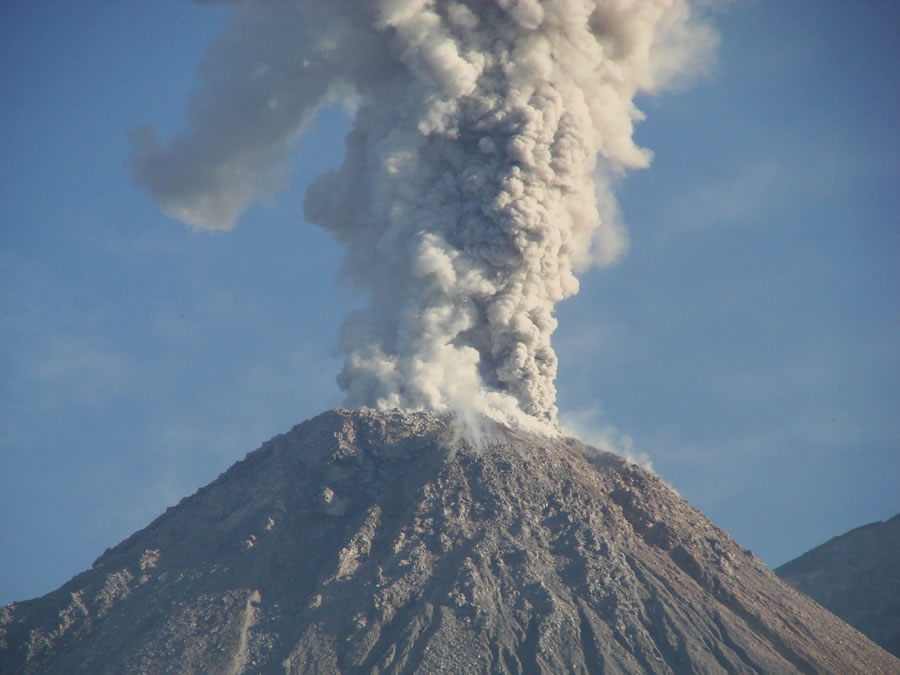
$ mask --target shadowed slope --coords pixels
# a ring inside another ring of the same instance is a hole
[[[900,655],[900,513],[887,521],[868,524],[836,537],[774,570],[786,582],[805,593],[895,655]]]

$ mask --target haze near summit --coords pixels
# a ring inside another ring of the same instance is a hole
[[[147,127],[134,132],[133,172],[168,215],[198,229],[231,229],[249,204],[272,194],[284,182],[290,150],[316,109],[340,101],[354,116],[343,165],[320,176],[305,194],[305,218],[329,230],[346,248],[345,275],[368,291],[368,306],[346,318],[339,339],[346,360],[338,379],[349,406],[477,410],[499,420],[543,431],[556,430],[556,356],[551,345],[556,303],[578,292],[577,271],[614,262],[628,246],[611,188],[625,170],[649,166],[651,153],[632,142],[633,125],[642,118],[633,97],[675,86],[701,70],[716,41],[714,31],[694,18],[687,1],[490,0],[262,1],[235,2],[229,27],[211,46],[201,68],[201,86],[188,103],[188,129],[164,143]]]

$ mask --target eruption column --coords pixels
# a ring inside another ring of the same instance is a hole
[[[189,130],[165,146],[148,129],[137,132],[132,168],[168,213],[200,228],[230,228],[246,204],[268,193],[306,119],[318,106],[342,98],[356,109],[342,167],[321,176],[306,192],[305,218],[331,231],[347,249],[344,274],[370,292],[369,306],[346,319],[339,344],[347,359],[338,380],[351,406],[478,410],[505,421],[552,429],[556,423],[556,356],[551,345],[554,304],[579,291],[575,272],[591,264],[610,264],[625,250],[627,239],[617,220],[610,180],[626,169],[648,166],[651,154],[632,143],[633,124],[642,117],[632,100],[638,91],[656,91],[699,69],[715,38],[709,29],[691,19],[687,4],[678,0],[405,0],[260,2],[239,2],[231,28],[212,48],[205,71],[207,86],[192,99]]]

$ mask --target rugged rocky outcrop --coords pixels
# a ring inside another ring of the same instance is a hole
[[[797,558],[775,569],[776,574],[791,585],[809,596],[893,654],[900,657],[900,513],[887,521],[871,523],[834,538]]]
[[[618,457],[593,450],[576,441],[540,438],[485,423],[482,429],[436,414],[337,410],[323,414],[264,444],[211,483],[99,558],[93,567],[48,596],[4,607],[0,621],[0,671],[76,673],[620,673],[900,672],[900,661],[781,580],[654,476]]]

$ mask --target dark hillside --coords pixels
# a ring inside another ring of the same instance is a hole
[[[896,656],[900,656],[900,513],[887,521],[868,524],[834,538],[776,569],[776,574],[791,585],[805,593]]]

